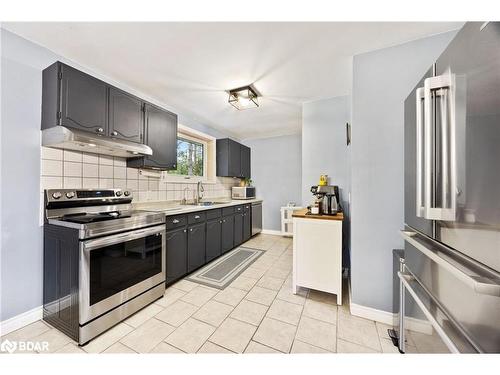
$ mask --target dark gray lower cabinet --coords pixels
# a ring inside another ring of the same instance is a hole
[[[251,210],[245,210],[245,211],[243,215],[243,242],[248,241],[251,237]]]
[[[243,213],[236,213],[234,216],[234,247],[236,247],[240,245],[243,241]]]
[[[234,247],[234,215],[229,215],[231,216],[226,216],[222,218],[222,227],[221,231],[222,241],[222,253],[225,253],[230,250]]]
[[[188,227],[188,248],[187,252],[188,256],[188,262],[187,271],[190,272],[200,267],[205,264],[205,222]]]
[[[207,221],[206,228],[206,262],[210,261],[221,255],[222,245],[221,241],[222,219],[218,218],[218,219]]]
[[[166,249],[167,247],[166,256],[166,282],[169,283],[178,279],[185,275],[187,272],[187,228],[182,228],[176,230],[168,231],[166,237]]]
[[[167,216],[166,221],[167,230],[166,241],[166,283],[171,284],[191,272],[243,243],[251,237],[251,229],[250,204],[246,210],[246,205],[237,206],[192,213],[188,215]],[[192,220],[200,220],[198,222]]]

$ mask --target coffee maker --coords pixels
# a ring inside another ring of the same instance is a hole
[[[316,197],[316,200],[319,204],[319,214],[326,215],[336,215],[337,213],[342,211],[340,204],[340,199],[338,186],[330,185],[319,185],[315,186],[312,186],[311,189],[312,194]]]

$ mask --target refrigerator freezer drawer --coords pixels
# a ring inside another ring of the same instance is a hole
[[[499,280],[495,278],[494,271],[475,267],[470,263],[465,262],[465,258],[461,260],[446,252],[442,244],[421,235],[413,235],[411,240],[405,240],[405,265],[420,283],[449,314],[471,340],[476,343],[480,351],[488,353],[500,353],[500,298],[496,294],[495,282]],[[484,295],[484,291],[491,292]]]

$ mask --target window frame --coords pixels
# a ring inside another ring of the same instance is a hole
[[[179,123],[177,137],[201,144],[203,145],[203,176],[193,176],[174,174],[166,172],[162,173],[162,178],[165,182],[186,183],[196,183],[200,181],[206,183],[215,183],[215,156],[216,138],[204,133],[180,124]]]

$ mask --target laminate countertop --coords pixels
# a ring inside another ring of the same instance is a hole
[[[306,209],[300,209],[302,210],[297,210],[293,212],[292,217],[297,218],[313,219],[320,220],[334,220],[341,221],[345,218],[342,212],[337,213],[337,215],[331,215],[311,214],[307,214],[308,210]]]
[[[227,207],[263,202],[264,201],[261,199],[235,200],[219,201],[215,199],[211,201],[218,202],[210,205],[181,205],[180,203],[164,202],[151,202],[137,203],[133,204],[134,209],[156,212],[162,212],[167,216],[184,214],[187,213],[203,211]]]

